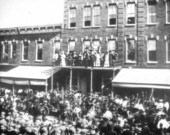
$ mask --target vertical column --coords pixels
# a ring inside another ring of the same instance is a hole
[[[78,90],[80,90],[80,73],[78,71]]]
[[[114,89],[112,85],[111,95],[111,99],[115,98],[114,97]],[[115,76],[115,71],[113,69],[113,77],[112,78],[116,77]],[[111,83],[112,83],[112,82],[111,81]]]
[[[101,87],[101,93],[103,96],[104,84],[104,77],[102,73],[102,79],[101,84],[102,82]]]
[[[69,83],[70,91],[72,90],[72,73],[73,75],[72,71],[73,73],[72,68],[70,68],[70,79]]]
[[[12,93],[14,97],[15,95],[15,89],[14,82],[13,80],[12,89]]]
[[[90,88],[90,92],[93,93],[93,69],[91,69],[91,79]]]
[[[51,89],[53,92],[53,86],[54,82],[53,75],[53,66],[52,64],[52,68],[51,79]]]
[[[47,95],[48,87],[48,83],[46,79],[45,86],[45,91]]]

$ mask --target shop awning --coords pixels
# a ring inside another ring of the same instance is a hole
[[[4,72],[1,74],[0,72],[0,81],[4,83],[8,83],[11,84],[11,82],[15,84],[22,85],[28,85],[26,84],[35,85],[45,85],[46,80],[51,77],[51,75],[56,73],[57,72],[61,70],[61,68],[56,67],[44,66],[19,66],[15,68],[10,70],[11,71]]]
[[[133,69],[122,69],[118,74],[112,81],[112,86],[115,87],[122,87],[139,88],[151,88],[166,89],[170,89],[170,70],[168,69],[135,69],[131,68]]]

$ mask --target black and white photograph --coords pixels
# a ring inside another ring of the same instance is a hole
[[[170,135],[170,0],[0,0],[0,135]]]

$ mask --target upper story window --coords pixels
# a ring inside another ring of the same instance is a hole
[[[36,48],[36,61],[41,61],[42,60],[43,50],[43,41],[37,41]]]
[[[157,56],[156,43],[156,39],[149,39],[147,43],[147,62],[148,62],[152,63],[157,62]]]
[[[134,2],[130,3],[132,2],[129,3],[128,1],[126,9],[126,23],[127,25],[131,25],[135,24],[135,3]]]
[[[108,7],[108,26],[113,26],[117,24],[117,5],[115,4],[109,4]]]
[[[96,26],[100,26],[101,24],[101,16],[100,18],[101,13],[99,12],[101,12],[101,8],[100,5],[95,5],[93,8],[93,26],[95,27]]]
[[[75,50],[75,40],[70,40],[68,46],[68,52],[74,52]]]
[[[69,27],[71,28],[75,28],[76,26],[76,8],[74,7],[75,8],[70,8],[69,13]]]
[[[135,39],[131,38],[128,38],[126,41],[126,62],[131,63],[135,63],[136,61],[136,44]]]
[[[84,25],[83,23],[84,27],[90,27],[92,24],[92,13],[91,6],[85,6],[84,9]]]
[[[156,8],[157,5],[156,0],[151,0],[147,2],[147,24],[156,24],[157,23],[157,19]]]
[[[93,40],[92,46],[93,50],[97,51],[95,52],[100,52],[101,44],[100,40],[98,39],[94,39],[96,40]]]
[[[1,50],[2,48],[1,53],[2,51],[1,57],[1,61],[5,63],[8,62],[9,58],[9,45],[8,41],[4,41],[6,42],[2,42]]]
[[[17,47],[17,42],[12,42],[11,49],[11,57],[12,59],[16,59]]]
[[[89,50],[91,46],[91,41],[87,39],[88,40],[84,40],[83,43],[83,52]]]
[[[107,50],[110,51],[116,51],[117,49],[116,44],[116,40],[114,39],[109,39],[108,42]]]
[[[170,63],[170,40],[167,40],[166,43],[166,62],[169,63]]]
[[[168,0],[166,2],[166,23],[169,24],[170,24],[170,1]]]
[[[28,41],[24,41],[22,45],[22,59],[23,61],[27,61],[28,59],[28,52],[29,42]]]
[[[61,47],[61,45],[60,40],[56,40],[58,41],[54,41],[54,54],[58,53],[60,51]]]

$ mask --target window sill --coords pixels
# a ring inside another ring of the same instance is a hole
[[[158,24],[159,23],[147,23],[146,26],[154,26]]]
[[[126,64],[136,64],[136,61],[126,61]]]
[[[165,22],[165,25],[170,25],[170,22]]]
[[[166,64],[170,64],[170,61],[166,61]]]
[[[133,27],[137,24],[127,24],[124,26],[129,27]]]
[[[154,62],[150,61],[146,63],[150,64],[158,64],[158,62]]]
[[[36,60],[33,62],[38,63],[42,63],[43,60]]]
[[[86,29],[93,28],[90,26],[84,26],[81,28]]]
[[[111,27],[117,27],[117,25],[110,25],[106,26],[110,28]]]

